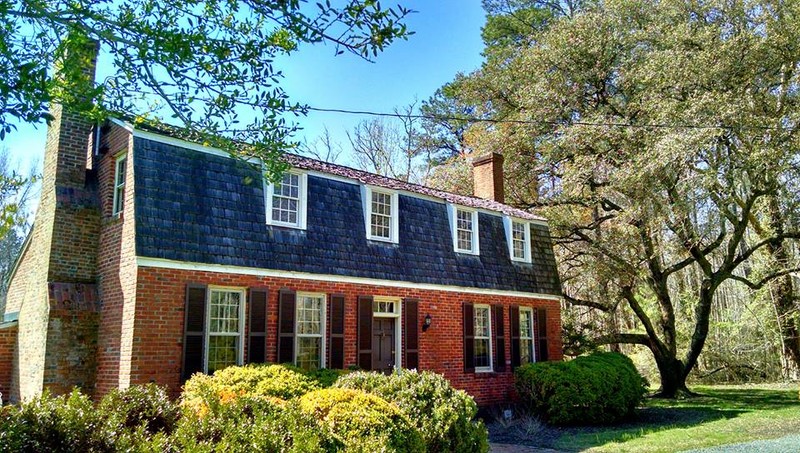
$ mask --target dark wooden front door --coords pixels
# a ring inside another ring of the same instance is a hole
[[[396,320],[393,318],[377,318],[373,318],[372,341],[372,370],[387,373],[391,372],[395,363],[395,324]]]

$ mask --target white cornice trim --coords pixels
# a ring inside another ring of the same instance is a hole
[[[536,293],[463,287],[446,285],[417,283],[404,281],[397,281],[345,276],[265,269],[227,265],[223,265],[176,261],[165,259],[136,256],[137,266],[194,271],[221,273],[230,273],[263,277],[283,278],[369,285],[389,287],[452,292],[487,295],[518,297],[561,301],[561,296]]]

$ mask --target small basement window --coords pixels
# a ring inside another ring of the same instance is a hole
[[[127,154],[124,153],[117,157],[115,162],[114,183],[113,206],[112,211],[112,215],[117,216],[123,211],[124,205],[125,187],[127,163]]]

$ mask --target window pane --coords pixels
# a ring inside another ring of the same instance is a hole
[[[295,225],[299,224],[299,215],[300,175],[292,174],[287,173],[283,175],[281,183],[274,185],[273,190],[272,212],[271,220]]]
[[[489,338],[485,339],[475,339],[475,355],[474,359],[475,367],[489,367],[490,363]]]
[[[237,364],[238,348],[239,336],[209,336],[208,361],[208,372],[212,373],[223,368]]]
[[[533,344],[532,340],[528,339],[520,339],[520,356],[521,364],[531,363],[533,360]]]
[[[513,255],[515,258],[526,259],[526,248],[525,246],[527,241],[526,234],[525,224],[520,222],[512,222],[512,235]]]
[[[321,321],[322,305],[322,297],[307,297],[305,296],[300,298],[298,305],[297,330],[297,335],[321,335],[322,331]]]
[[[211,291],[209,329],[210,334],[221,333],[239,333],[239,317],[241,298],[241,293],[235,292]]]
[[[311,370],[320,368],[321,346],[321,337],[302,337],[297,339],[297,356],[296,365],[300,368],[306,370]]]
[[[474,324],[475,328],[475,337],[484,337],[488,338],[490,334],[490,326],[489,309],[486,307],[476,307],[474,310],[475,316],[474,314],[475,320]]]

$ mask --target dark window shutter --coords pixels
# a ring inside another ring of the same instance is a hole
[[[277,352],[277,363],[293,363],[294,359],[295,327],[296,299],[296,295],[294,291],[287,289],[281,289],[279,292],[278,333]]]
[[[505,336],[505,322],[503,306],[495,305],[493,308],[493,317],[495,321],[494,340],[495,349],[496,353],[494,363],[494,371],[502,372],[505,371],[506,365],[506,354],[505,347],[506,343]]]
[[[340,294],[335,294],[330,296],[330,337],[329,341],[330,359],[329,368],[336,369],[344,369],[344,340],[345,300],[345,296]]]
[[[511,363],[512,371],[515,367],[519,367],[521,363],[520,327],[519,323],[520,311],[518,306],[511,306],[510,308],[511,354]]]
[[[206,296],[207,288],[205,285],[193,284],[188,284],[186,289],[184,335],[182,374],[180,378],[184,381],[190,378],[192,374],[204,371],[204,363],[203,359],[205,334]]]
[[[404,299],[403,303],[404,317],[403,321],[405,333],[405,367],[409,369],[419,369],[419,324],[420,326],[418,306],[420,302],[416,299]]]
[[[537,350],[536,361],[547,361],[548,359],[547,330],[546,332],[546,310],[542,308],[539,308],[536,313],[537,320],[536,333],[538,339],[537,344]]]
[[[358,296],[358,336],[357,340],[358,344],[358,363],[359,367],[365,370],[371,370],[372,366],[372,332],[373,310],[373,298],[370,296]]]
[[[268,290],[265,288],[251,288],[249,300],[249,324],[248,363],[261,363],[266,362],[266,341],[267,319],[267,312]]]
[[[463,305],[463,326],[464,348],[464,372],[471,373],[475,371],[474,358],[474,309],[473,304],[465,302]]]

